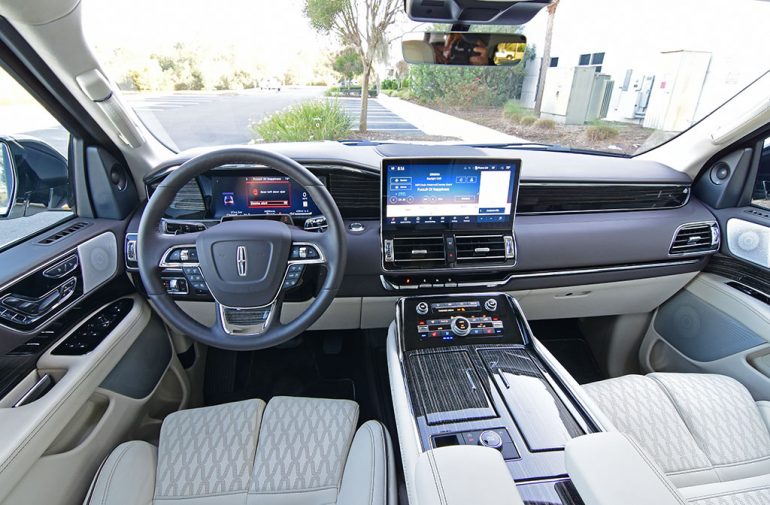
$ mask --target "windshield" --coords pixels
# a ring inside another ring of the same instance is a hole
[[[521,33],[528,41],[519,65],[495,67],[457,67],[405,64],[401,48],[402,36],[414,31],[447,30],[446,26],[414,23],[405,17],[402,0],[224,0],[220,2],[181,0],[136,0],[132,2],[90,1],[84,7],[85,33],[109,77],[124,91],[125,100],[157,138],[174,150],[213,145],[353,139],[380,141],[440,141],[483,144],[533,142],[628,155],[647,151],[692,126],[767,70],[768,43],[764,28],[770,19],[770,3],[753,0],[729,1],[729,16],[722,0],[562,0],[539,12],[528,24],[514,27],[481,26],[471,30]]]

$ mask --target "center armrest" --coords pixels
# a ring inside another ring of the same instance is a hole
[[[607,432],[588,435],[572,439],[566,444],[566,465],[570,477],[586,505],[674,505],[685,505],[685,501],[671,482],[644,451],[628,437],[618,432]]]
[[[500,452],[489,448],[478,446],[452,446],[430,450],[421,454],[417,461],[415,472],[415,481],[417,505],[466,505],[472,503],[478,503],[488,505],[524,505],[512,477]]]

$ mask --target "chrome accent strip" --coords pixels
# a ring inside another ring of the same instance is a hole
[[[191,267],[195,267],[199,266],[199,262],[168,262],[167,259],[170,254],[176,249],[187,249],[196,248],[196,244],[183,244],[179,245],[175,245],[168,248],[164,253],[159,264],[159,268],[174,268]]]
[[[195,232],[200,232],[204,231],[208,228],[204,222],[204,220],[195,221],[187,220],[180,220],[165,218],[161,218],[161,225],[162,233],[170,235],[177,235],[177,232],[172,233],[168,231],[168,224],[190,225],[197,227],[203,227]]]
[[[274,299],[270,304],[258,307],[248,308],[239,308],[225,306],[218,302],[219,316],[223,330],[229,335],[237,336],[242,335],[250,336],[259,335],[265,332],[272,322],[275,311],[276,300]],[[266,318],[258,324],[250,325],[243,325],[228,323],[226,319],[225,311],[260,311],[268,313]]]
[[[18,400],[12,405],[12,408],[17,408],[33,402],[42,397],[48,388],[54,384],[51,374],[46,373]]]
[[[289,265],[296,264],[317,264],[326,263],[326,259],[322,249],[313,243],[307,242],[292,242],[291,247],[292,248],[295,246],[301,246],[312,247],[318,254],[320,258],[312,259],[305,259],[289,260],[287,264]]]
[[[674,266],[690,265],[698,262],[698,259],[686,259],[688,260],[668,261],[638,264],[603,267],[549,271],[542,271],[518,273],[514,273],[507,275],[503,280],[498,280],[471,282],[457,282],[457,287],[481,287],[494,288],[502,286],[515,279],[534,278],[576,275],[599,273],[607,273],[636,270],[659,268]],[[402,290],[402,286],[397,286],[390,282],[384,275],[380,275],[381,283],[385,289],[391,291],[396,290]],[[451,270],[442,271],[445,275],[451,274]],[[404,272],[403,275],[413,275],[408,272]],[[705,255],[709,253],[701,253],[701,255]]]

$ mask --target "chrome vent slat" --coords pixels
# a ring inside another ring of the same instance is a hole
[[[506,260],[506,255],[505,238],[501,235],[481,235],[477,236],[456,236],[457,258],[458,262],[478,262]]]
[[[443,236],[416,237],[406,237],[394,239],[393,249],[394,253],[394,262],[399,263],[404,262],[445,263],[446,256],[445,245]]]
[[[676,231],[669,250],[669,254],[674,255],[705,253],[716,251],[719,246],[719,231],[716,223],[691,223],[680,226]]]

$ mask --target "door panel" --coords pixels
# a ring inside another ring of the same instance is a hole
[[[731,285],[732,279],[713,273],[705,272],[700,274],[679,294],[661,306],[656,312],[640,348],[640,360],[643,371],[715,373],[731,376],[742,382],[757,400],[770,400],[770,377],[766,375],[767,367],[762,366],[770,351],[770,306]]]

